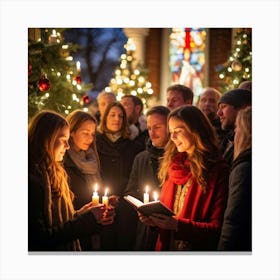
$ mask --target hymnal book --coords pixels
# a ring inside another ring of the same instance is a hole
[[[143,202],[132,196],[128,195],[123,197],[125,198],[124,199],[134,206],[138,212],[139,211],[142,215],[147,216],[149,216],[155,213],[163,214],[168,216],[172,216],[175,215],[173,211],[171,210],[160,201],[159,200],[150,202],[144,204]]]

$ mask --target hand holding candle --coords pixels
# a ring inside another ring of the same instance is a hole
[[[109,203],[109,202],[107,194],[108,192],[108,188],[106,188],[105,191],[104,196],[102,196],[102,204],[104,204],[107,208]]]
[[[92,202],[94,206],[99,204],[99,196],[97,190],[98,190],[98,186],[96,183],[95,186],[94,191],[92,197]]]
[[[146,186],[146,190],[145,191],[143,200],[144,204],[149,202],[149,195],[148,190],[148,186]]]

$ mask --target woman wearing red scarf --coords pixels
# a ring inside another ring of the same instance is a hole
[[[168,118],[168,123],[170,134],[170,140],[166,146],[163,160],[159,172],[159,178],[162,184],[160,199],[166,206],[173,210],[176,215],[171,217],[160,214],[155,214],[149,217],[140,216],[140,220],[147,225],[159,227],[159,236],[155,250],[162,251],[186,250],[203,251],[216,250],[220,234],[227,198],[229,168],[221,156],[216,134],[208,119],[196,106],[187,105],[178,108],[171,112]]]

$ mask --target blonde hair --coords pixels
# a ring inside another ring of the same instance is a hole
[[[208,119],[197,107],[190,105],[186,105],[176,109],[169,114],[168,121],[173,117],[182,122],[186,130],[192,135],[194,142],[192,152],[187,155],[190,162],[191,173],[201,187],[206,190],[207,186],[208,170],[211,165],[220,157],[220,151],[218,141],[214,129]],[[165,152],[161,163],[158,175],[161,185],[168,179],[168,168],[172,160],[178,153],[176,146],[170,138],[165,148]]]
[[[234,140],[234,159],[236,159],[239,154],[247,149],[251,148],[252,144],[252,110],[251,105],[247,107],[239,110],[237,114],[236,121],[236,126],[238,126],[239,130],[239,135],[238,142]]]
[[[86,121],[89,120],[93,122],[97,129],[97,121],[95,118],[95,117],[88,113],[78,109],[70,113],[66,118],[70,126],[70,133],[77,131],[82,124]],[[100,170],[100,162],[98,152],[97,153],[96,141],[94,140],[91,145],[92,148],[96,157],[97,162],[99,170]],[[71,141],[71,137],[70,135],[70,139]]]
[[[55,151],[54,153],[55,142],[59,134],[60,130],[66,126],[69,127],[68,123],[64,117],[53,111],[47,110],[43,110],[34,116],[30,121],[28,128],[28,148],[29,172],[34,174],[40,177],[46,185],[50,185],[52,192],[59,196],[63,196],[73,213],[74,211],[72,201],[74,196],[69,187],[67,174],[61,163],[55,160]]]

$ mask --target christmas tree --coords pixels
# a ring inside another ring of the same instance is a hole
[[[233,49],[228,58],[227,62],[217,67],[217,71],[219,75],[220,83],[220,88],[221,92],[225,92],[232,89],[237,88],[241,82],[246,81],[252,81],[252,54],[251,33],[251,29],[245,28],[241,28],[243,29],[239,29],[234,38],[234,45]]]
[[[45,109],[53,110],[60,113],[65,116],[74,110],[83,108],[84,104],[90,101],[86,91],[90,89],[92,85],[83,83],[80,74],[81,66],[79,62],[74,62],[71,53],[76,51],[79,46],[71,43],[64,43],[62,34],[65,29],[56,29],[42,28],[40,31],[40,38],[36,40],[29,38],[28,45],[28,117],[30,118],[39,111]]]
[[[111,92],[116,94],[118,101],[125,95],[134,95],[140,97],[145,107],[147,107],[147,100],[151,97],[153,93],[152,85],[147,79],[148,70],[140,63],[136,60],[135,55],[135,51],[136,49],[133,41],[130,37],[124,47],[126,50],[126,54],[122,54],[120,58],[120,64],[115,70],[115,75],[111,80],[108,87],[105,88],[105,91]]]

